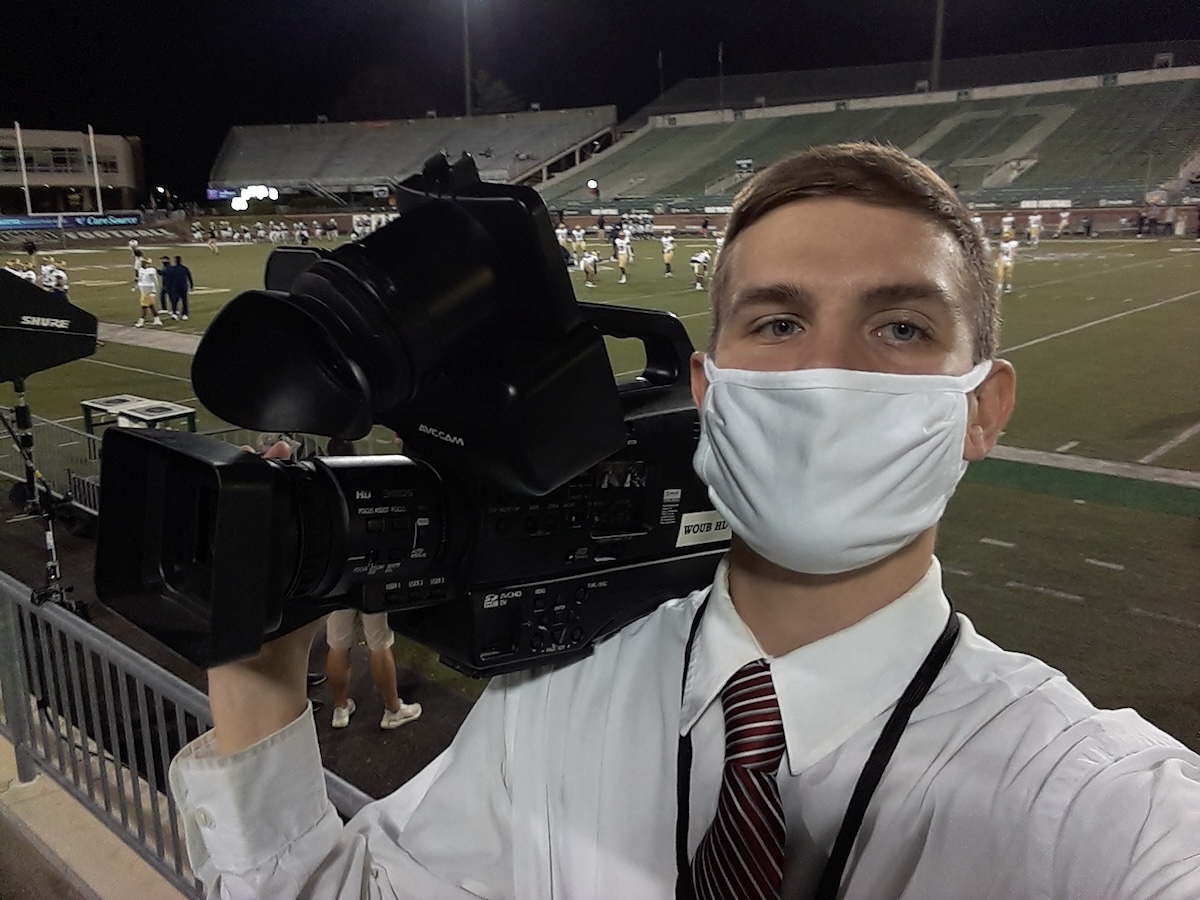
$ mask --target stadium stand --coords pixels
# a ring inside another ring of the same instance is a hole
[[[1101,76],[1070,82],[1033,83],[972,91],[945,92],[916,99],[910,94],[861,102],[827,103],[749,110],[731,118],[729,110],[656,116],[633,137],[580,167],[556,177],[542,188],[547,202],[567,204],[587,199],[586,180],[597,179],[604,199],[727,197],[736,192],[738,160],[750,159],[754,170],[807,146],[845,140],[873,140],[893,143],[933,165],[965,195],[977,199],[1138,197],[1149,189],[1173,184],[1185,163],[1200,147],[1200,66],[1172,71]],[[1055,90],[1068,83],[1072,90]]]
[[[442,149],[454,156],[466,150],[473,154],[485,180],[517,181],[573,153],[611,130],[616,121],[616,107],[604,106],[567,110],[538,111],[467,118],[338,123],[238,126],[229,131],[210,176],[209,187],[235,189],[255,184],[324,194],[351,191],[355,186],[397,181],[419,170],[427,158]]]
[[[909,94],[930,76],[928,60],[907,63],[775,73],[685,79],[634,115],[626,125],[632,128],[642,127],[652,116],[718,108],[747,109],[818,101]],[[1043,81],[1149,69],[1166,56],[1174,67],[1200,65],[1200,41],[1166,41],[960,59],[942,60],[940,90],[959,90],[1024,82]]]

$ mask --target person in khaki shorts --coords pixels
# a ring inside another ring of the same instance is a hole
[[[357,610],[345,609],[330,614],[326,622],[328,650],[326,658],[326,672],[333,697],[332,728],[345,728],[356,708],[355,701],[347,696],[351,672],[350,650],[354,643],[356,621],[361,619],[362,627],[368,650],[369,668],[376,688],[384,702],[385,710],[379,726],[383,729],[394,729],[419,717],[422,711],[421,704],[405,704],[398,695],[396,664],[390,648],[394,645],[394,634],[388,625],[386,613],[362,613]]]

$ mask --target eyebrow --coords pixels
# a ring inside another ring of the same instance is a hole
[[[879,285],[871,288],[858,296],[858,302],[863,306],[882,307],[898,303],[921,301],[931,301],[946,308],[957,317],[963,314],[960,305],[947,290],[928,281]],[[730,312],[741,311],[748,307],[765,306],[782,306],[800,309],[812,306],[814,301],[813,294],[797,284],[781,282],[752,287],[735,295],[730,306]]]

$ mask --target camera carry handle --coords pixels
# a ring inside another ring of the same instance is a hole
[[[695,348],[681,320],[673,314],[665,311],[580,301],[578,305],[583,319],[606,336],[639,340],[643,345],[646,359],[645,368],[637,380],[651,387],[669,387],[689,383],[689,360]]]

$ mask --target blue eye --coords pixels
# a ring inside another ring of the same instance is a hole
[[[889,338],[899,343],[909,343],[927,338],[928,334],[924,329],[911,322],[903,321],[897,321],[884,326],[883,330]]]
[[[789,336],[796,333],[799,329],[798,323],[790,319],[773,319],[764,324],[762,328],[769,336],[780,338]]]

